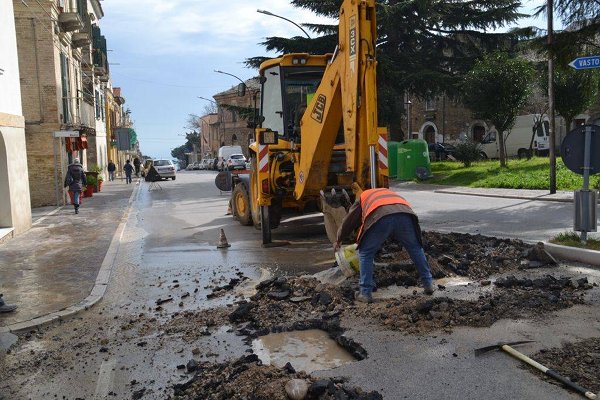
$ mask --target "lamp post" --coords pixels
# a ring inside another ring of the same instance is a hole
[[[311,39],[310,35],[298,24],[295,22],[289,19],[272,13],[266,10],[264,10],[258,9],[257,12],[263,14],[270,16],[271,16],[282,19],[291,23],[297,27],[306,35],[308,39]]]
[[[404,103],[407,107],[407,133],[408,137],[404,139],[406,140],[411,139],[411,108],[412,102],[409,100],[408,100]]]

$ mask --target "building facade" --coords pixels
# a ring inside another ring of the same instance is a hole
[[[25,232],[31,225],[31,211],[25,133],[25,122],[22,111],[21,94],[16,35],[12,1],[0,1],[0,53],[2,57],[0,61],[0,224],[0,242],[5,238]]]
[[[78,157],[88,169],[88,148],[91,157],[90,162],[96,164],[102,149],[98,148],[96,140],[98,109],[94,92],[101,79],[107,79],[108,65],[105,53],[95,48],[93,42],[94,28],[103,14],[99,0],[56,0],[39,2],[13,0],[21,82],[21,89],[27,148],[27,162],[30,174],[31,203],[33,207],[65,204],[67,196],[62,184],[68,164]],[[78,137],[64,137],[54,132],[75,131]]]
[[[248,111],[260,108],[260,85],[257,79],[250,79],[245,82],[246,88],[244,96],[240,96],[237,86],[213,96],[218,106],[218,121],[219,127],[218,140],[219,146],[240,145],[247,158],[248,156],[248,146],[253,135],[254,129],[247,126],[252,117],[248,115]],[[246,114],[245,118],[242,114]]]

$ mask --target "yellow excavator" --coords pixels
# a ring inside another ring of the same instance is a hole
[[[231,206],[234,217],[243,225],[254,225],[262,230],[262,243],[267,246],[272,243],[271,230],[279,225],[283,213],[290,210],[301,212],[316,206],[325,213],[328,237],[331,241],[346,207],[363,189],[388,186],[387,146],[387,129],[378,127],[377,112],[376,62],[376,23],[375,0],[344,0],[339,15],[339,42],[333,54],[313,55],[302,53],[289,54],[264,62],[260,67],[261,98],[260,112],[253,142],[249,147],[251,162],[250,174],[233,176],[228,185],[232,190]]]

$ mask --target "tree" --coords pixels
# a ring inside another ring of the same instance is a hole
[[[193,151],[198,144],[199,146],[200,135],[198,131],[186,132],[186,143],[183,145],[178,147],[171,150],[171,156],[181,161],[186,161],[186,157],[185,153],[189,153]]]
[[[500,162],[502,167],[507,167],[506,158],[505,143],[508,136],[505,132],[511,129],[520,110],[524,107],[531,92],[531,82],[533,78],[533,68],[529,62],[517,57],[512,57],[502,52],[494,52],[483,57],[467,75],[463,85],[463,101],[474,113],[478,117],[491,122],[499,133],[499,144]]]
[[[567,129],[570,129],[571,124],[575,116],[585,111],[593,104],[597,97],[598,93],[598,72],[588,70],[578,71],[568,67],[555,70],[554,82],[555,100],[555,108],[562,117],[565,118]]]
[[[458,96],[458,82],[472,67],[476,59],[486,52],[501,49],[513,50],[521,38],[532,36],[532,29],[523,29],[502,33],[489,33],[485,31],[504,27],[524,16],[518,12],[521,2],[513,0],[473,0],[468,2],[443,0],[383,0],[378,3],[378,80],[379,118],[381,123],[393,129],[399,129],[404,108],[402,99],[407,92],[422,98],[445,93],[452,98]],[[337,26],[302,24],[321,36],[312,40],[303,37],[287,38],[269,37],[262,43],[266,48],[280,53],[301,52],[320,54],[333,51],[337,43]],[[322,16],[336,18],[343,0],[291,0],[294,6],[308,9]],[[246,61],[249,66],[257,67],[264,58],[256,57]]]

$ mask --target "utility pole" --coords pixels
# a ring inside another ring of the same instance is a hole
[[[547,0],[547,13],[548,35],[547,44],[548,42],[548,100],[550,124],[549,151],[550,173],[550,193],[552,194],[556,193],[556,156],[555,152],[556,144],[555,114],[554,95],[554,61],[553,38],[553,0]]]

